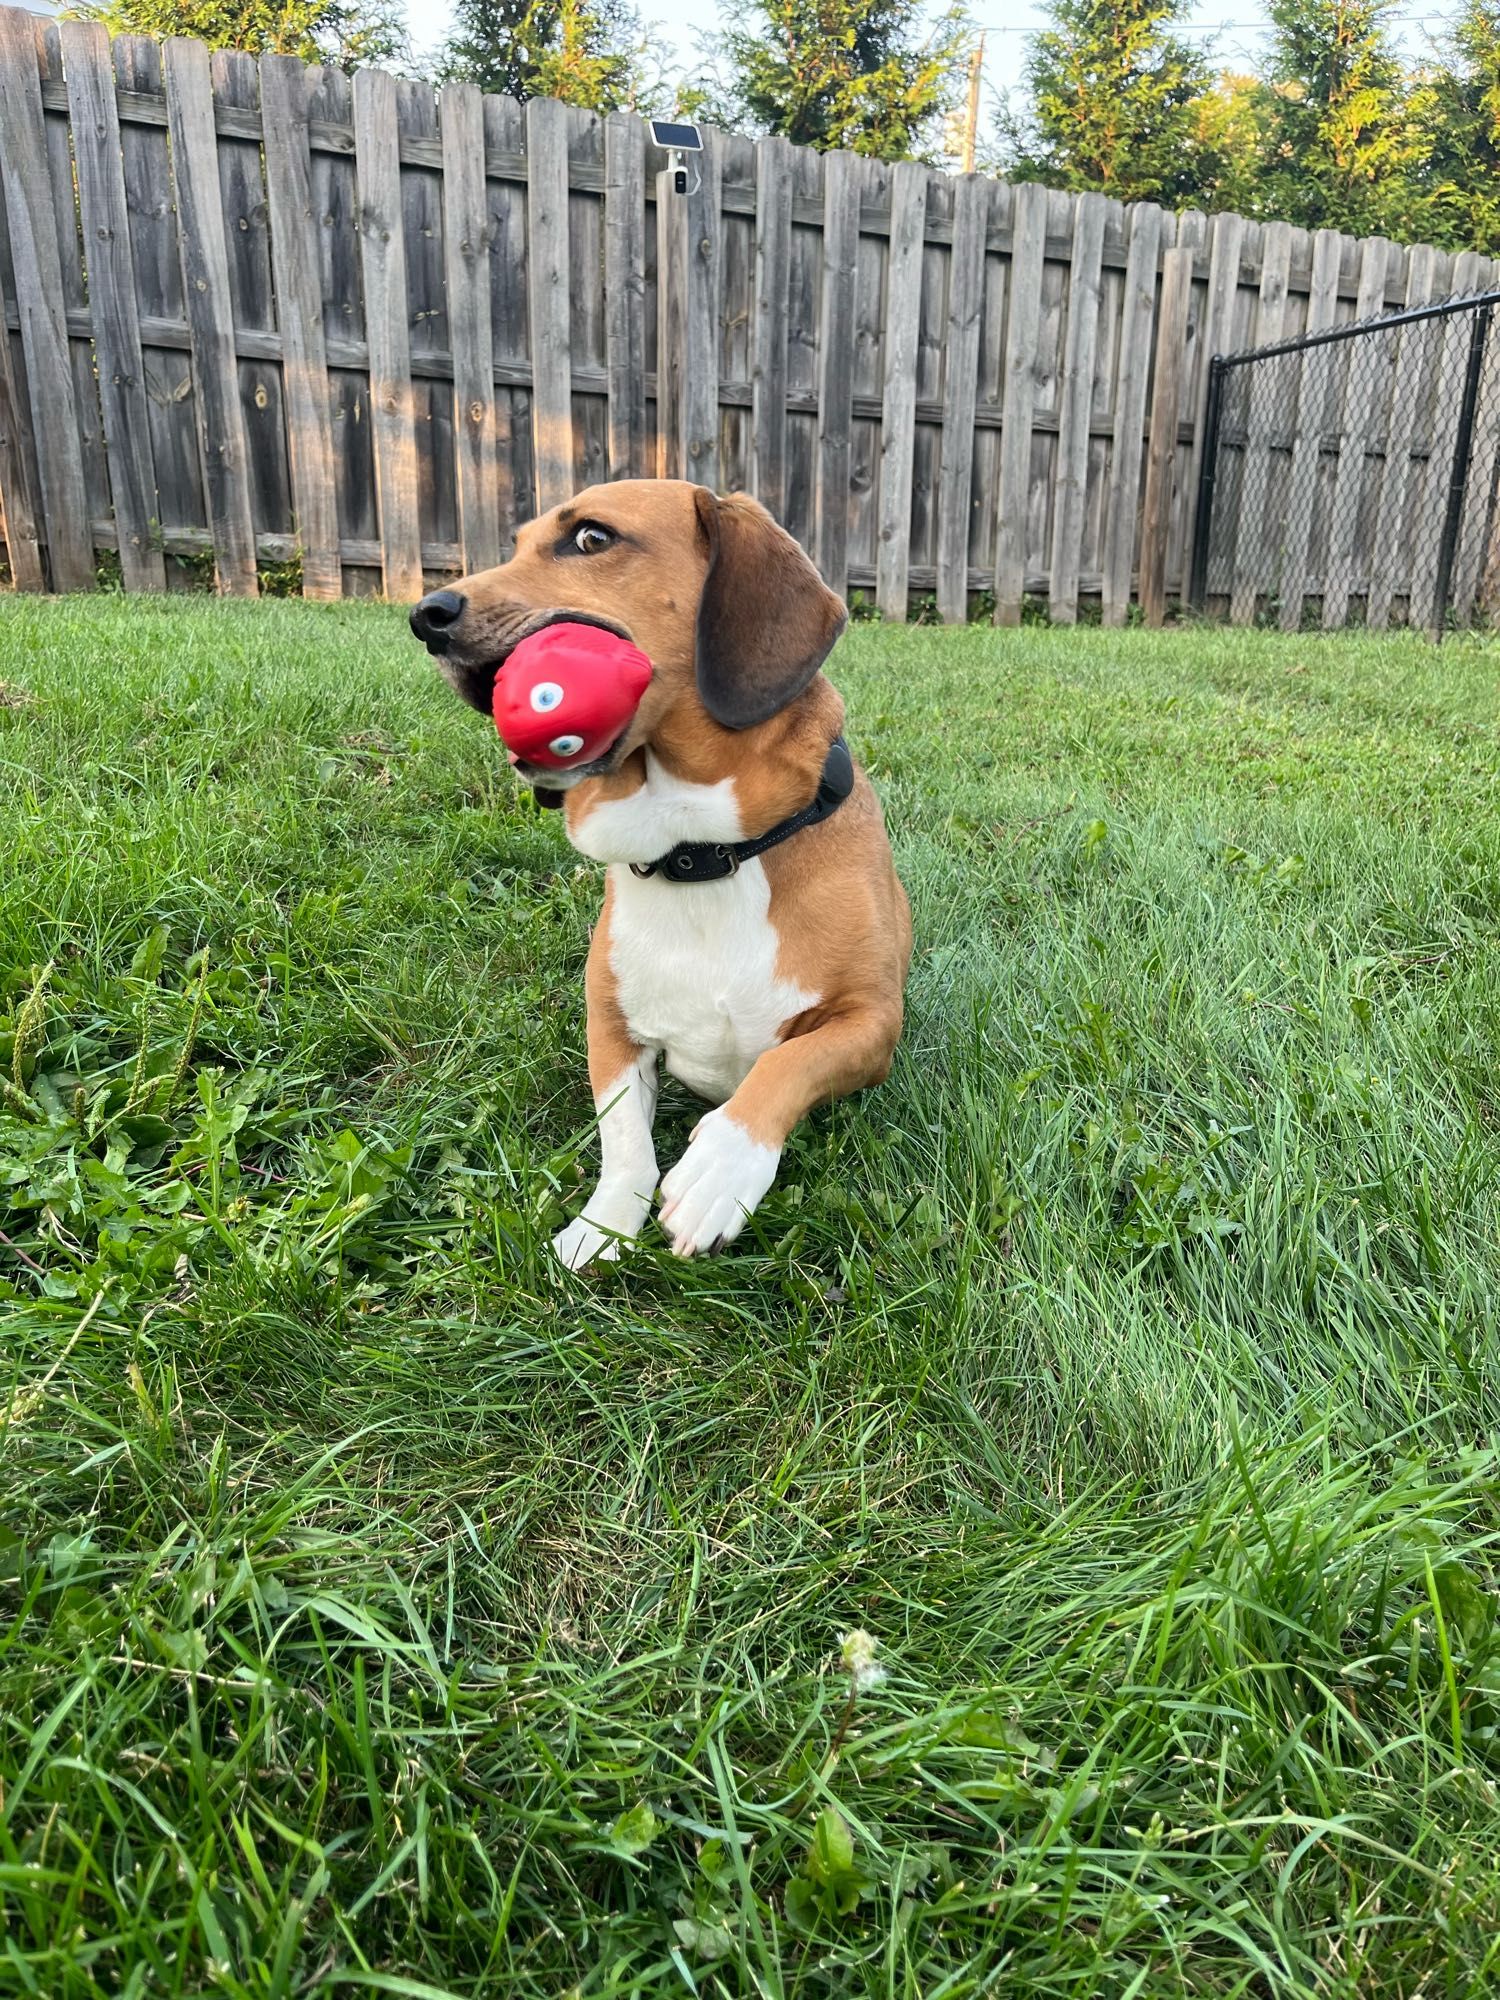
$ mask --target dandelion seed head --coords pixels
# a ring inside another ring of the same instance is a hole
[[[887,1669],[876,1660],[879,1642],[865,1630],[856,1628],[842,1636],[840,1660],[843,1670],[848,1674],[855,1692],[866,1692],[882,1684],[887,1678]]]

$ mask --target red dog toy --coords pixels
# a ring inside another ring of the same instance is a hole
[[[595,626],[566,622],[549,626],[518,643],[497,676],[493,696],[493,719],[513,760],[563,770],[596,759],[618,739],[633,716],[653,675],[647,656],[626,640]]]

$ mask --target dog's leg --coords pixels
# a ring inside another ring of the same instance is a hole
[[[577,1271],[594,1262],[615,1260],[621,1253],[622,1241],[637,1238],[648,1214],[658,1175],[652,1133],[657,1085],[655,1053],[640,1050],[632,1063],[595,1092],[602,1151],[600,1178],[582,1213],[553,1239],[553,1251],[567,1268]]]
[[[649,1212],[658,1177],[652,1129],[657,1093],[657,1051],[641,1048],[631,1037],[615,997],[613,976],[607,963],[606,926],[602,921],[590,952],[587,977],[589,1067],[601,1138],[601,1176],[582,1213],[553,1239],[554,1252],[567,1269],[580,1270],[590,1263],[618,1259],[623,1242],[638,1236]]]
[[[894,1010],[870,1007],[836,1014],[761,1055],[728,1103],[706,1114],[695,1129],[686,1152],[663,1179],[661,1220],[677,1256],[709,1254],[736,1238],[773,1182],[787,1135],[814,1105],[884,1081],[902,1025],[899,1004]]]

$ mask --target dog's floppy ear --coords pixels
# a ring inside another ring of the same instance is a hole
[[[801,548],[759,503],[742,493],[718,500],[707,488],[697,488],[694,497],[700,531],[706,537],[709,564],[697,620],[696,672],[699,694],[711,718],[726,728],[743,731],[776,714],[810,683],[846,625],[843,601],[827,588]]]

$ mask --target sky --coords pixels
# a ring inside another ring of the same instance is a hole
[[[970,0],[969,15],[986,35],[985,76],[987,95],[1019,82],[1027,34],[1046,24],[1041,9],[1022,0]],[[1189,31],[1195,38],[1215,43],[1219,63],[1228,68],[1250,67],[1267,25],[1266,9],[1250,0],[1203,0],[1191,10]],[[710,0],[638,0],[639,10],[647,22],[662,29],[662,39],[675,48],[679,65],[686,68],[692,61],[699,31],[718,14]],[[1424,9],[1417,0],[1396,13],[1393,24],[1401,41],[1413,57],[1424,51],[1427,36],[1439,30],[1454,8]],[[448,18],[448,0],[406,0],[414,39],[421,52],[440,44]]]

